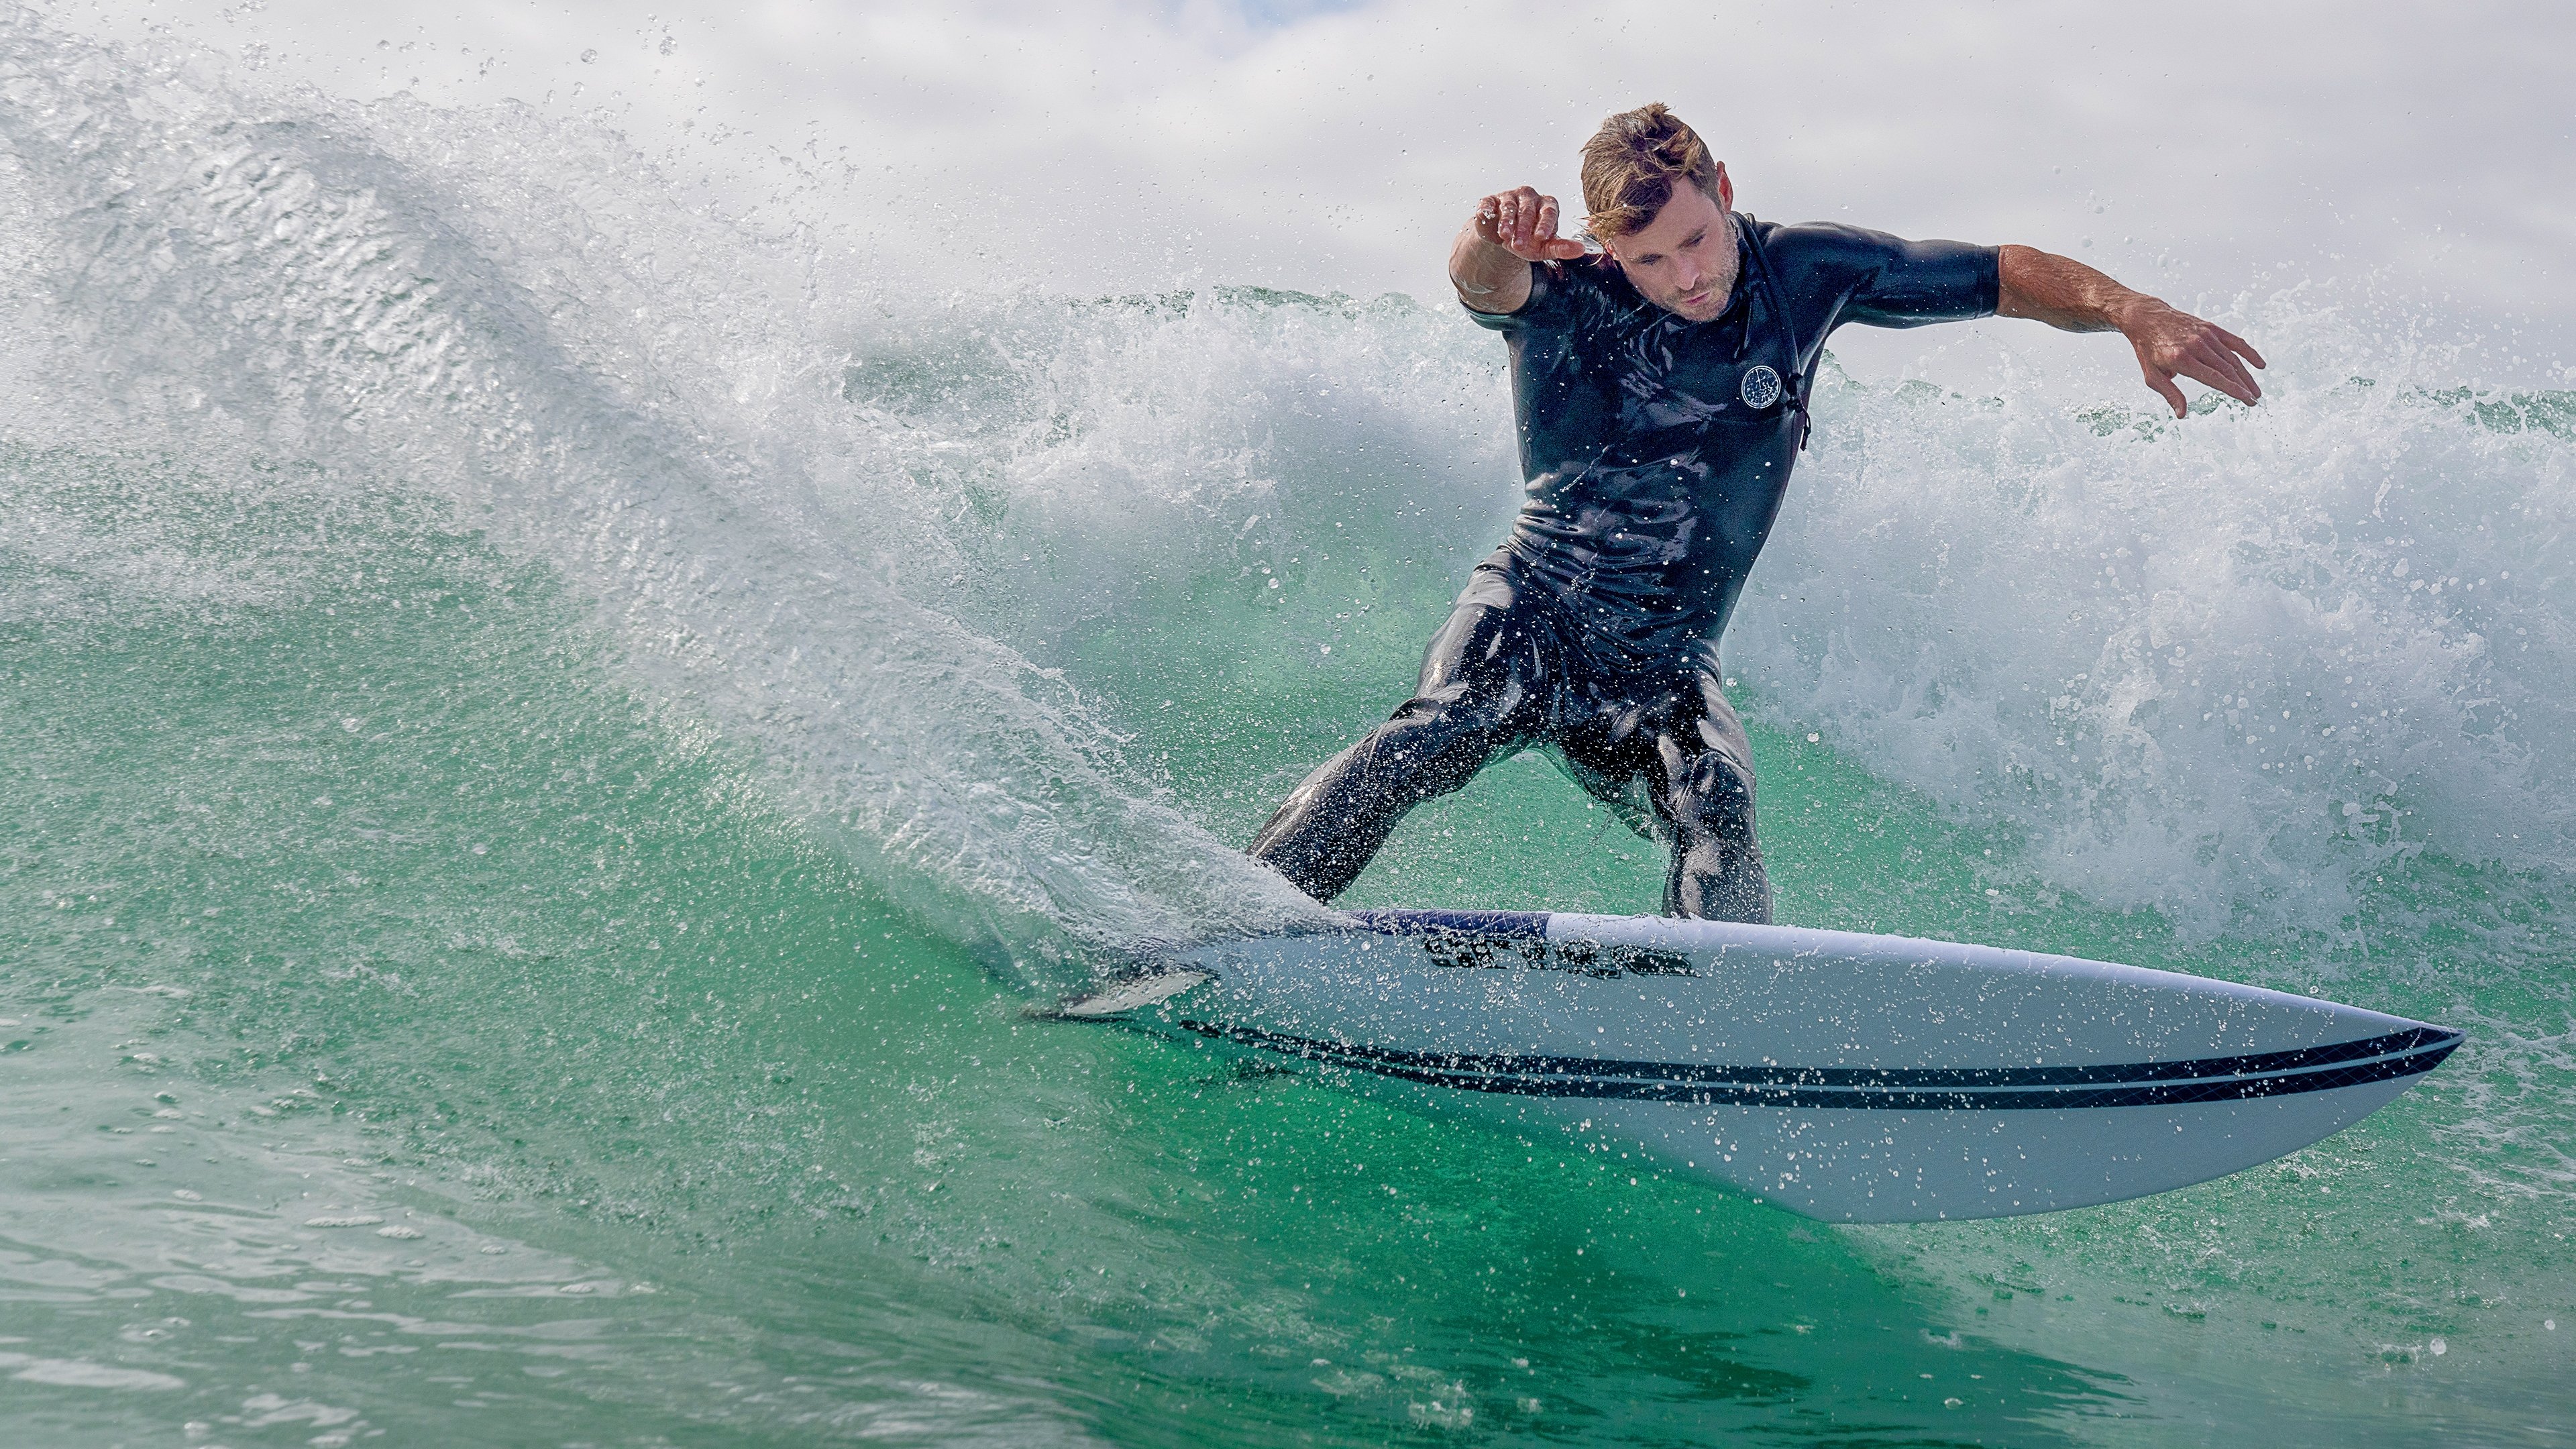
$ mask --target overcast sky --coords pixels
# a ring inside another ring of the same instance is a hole
[[[2561,382],[2576,326],[2576,4],[2124,3],[1573,5],[1517,0],[1308,4],[1305,0],[1010,0],[952,5],[664,0],[653,11],[592,0],[116,0],[49,7],[68,29],[124,36],[151,25],[347,95],[409,91],[445,104],[518,97],[566,112],[604,109],[645,148],[749,205],[778,193],[789,156],[832,182],[794,187],[795,207],[834,215],[930,282],[1131,291],[1181,280],[1439,296],[1447,240],[1476,194],[1523,180],[1571,196],[1576,148],[1603,114],[1649,99],[1667,100],[1710,136],[1736,177],[1741,205],[1770,219],[1842,218],[1912,235],[2023,242],[2073,254],[2188,304],[2306,280],[2368,281],[2510,334],[2486,381]],[[1921,334],[1867,342],[1853,329],[1836,350],[1894,367],[1926,345]]]

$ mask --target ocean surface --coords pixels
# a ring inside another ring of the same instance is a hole
[[[2090,389],[2031,364],[1982,391],[1826,377],[1815,446],[1727,644],[1760,759],[1764,835],[1784,921],[2057,949],[2300,991],[2466,1028],[2451,1063],[2357,1128],[2265,1168],[2156,1199],[2023,1221],[1828,1228],[1601,1153],[1418,1116],[1297,1071],[1237,1072],[1157,1038],[1022,1016],[1153,942],[1295,921],[1315,908],[1234,854],[1286,788],[1406,694],[1422,643],[1515,501],[1501,349],[1443,306],[1214,287],[1120,296],[920,293],[822,228],[710,210],[607,127],[524,109],[340,103],[176,53],[104,48],[0,10],[0,1339],[0,1439],[27,1445],[1685,1445],[2559,1445],[2575,1441],[2576,394],[2503,390],[2408,305],[2321,281],[2235,296],[2225,314],[2273,358],[2265,405],[2166,419],[2143,388]],[[1661,859],[1532,755],[1413,817],[1348,903],[1650,911]]]

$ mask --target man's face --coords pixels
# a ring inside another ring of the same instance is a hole
[[[1669,200],[1643,228],[1608,241],[1607,248],[1639,293],[1657,305],[1694,322],[1711,320],[1724,311],[1740,266],[1736,233],[1730,219],[1731,183],[1720,168],[1717,197],[1711,197],[1688,180],[1677,182]]]

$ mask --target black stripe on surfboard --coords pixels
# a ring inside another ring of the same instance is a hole
[[[2381,1036],[2286,1051],[2162,1062],[1992,1068],[1852,1068],[1647,1062],[1518,1054],[1431,1053],[1325,1043],[1281,1035],[1280,1042],[1320,1045],[1336,1053],[1416,1069],[1667,1080],[1672,1082],[1830,1088],[1938,1088],[1971,1089],[2065,1087],[2279,1074],[2404,1053],[2446,1043],[2455,1047],[2461,1034],[2448,1028],[2418,1027]],[[1215,1034],[1238,1032],[1269,1036],[1249,1028],[1212,1028],[1193,1024],[1190,1029]]]
[[[1707,1068],[1681,1064],[1590,1062],[1569,1059],[1418,1053],[1347,1047],[1251,1029],[1184,1020],[1178,1025],[1201,1034],[1323,1063],[1431,1085],[1517,1095],[1663,1101],[1677,1104],[1892,1110],[2020,1110],[2162,1105],[2249,1099],[2308,1093],[2423,1074],[2441,1063],[2461,1043],[2460,1033],[2426,1028],[2371,1040],[2383,1048],[2373,1059],[2260,1075],[2209,1075],[2189,1080],[2130,1078],[2039,1087],[2003,1081],[1977,1089],[1835,1085],[1759,1079],[1752,1074],[1795,1070],[1774,1068]],[[1729,1071],[1745,1074],[1732,1079],[1707,1074]],[[1542,1060],[1558,1070],[1530,1070]],[[2130,1069],[2182,1064],[2130,1064]],[[1665,1075],[1628,1071],[1639,1066]]]

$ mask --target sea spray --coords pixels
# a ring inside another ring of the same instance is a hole
[[[871,860],[907,900],[1000,943],[1044,949],[1055,932],[1115,946],[1292,920],[1313,906],[1228,852],[1117,768],[1113,738],[1060,679],[902,592],[891,559],[940,555],[946,540],[907,472],[876,457],[876,430],[840,396],[837,360],[797,330],[811,301],[790,284],[820,258],[679,213],[649,232],[619,229],[619,197],[651,172],[606,136],[554,155],[534,115],[510,106],[475,123],[405,132],[434,138],[419,158],[399,158],[368,138],[409,108],[347,112],[307,95],[301,120],[272,120],[193,62],[130,71],[17,15],[1,80],[8,132],[41,218],[60,349],[40,411],[167,447],[231,447],[230,470],[255,471],[282,457],[324,472],[333,488],[415,490],[455,507],[457,520],[555,565],[591,594],[637,670],[671,701],[754,739],[799,814]],[[556,186],[531,186],[522,167],[556,166]]]

